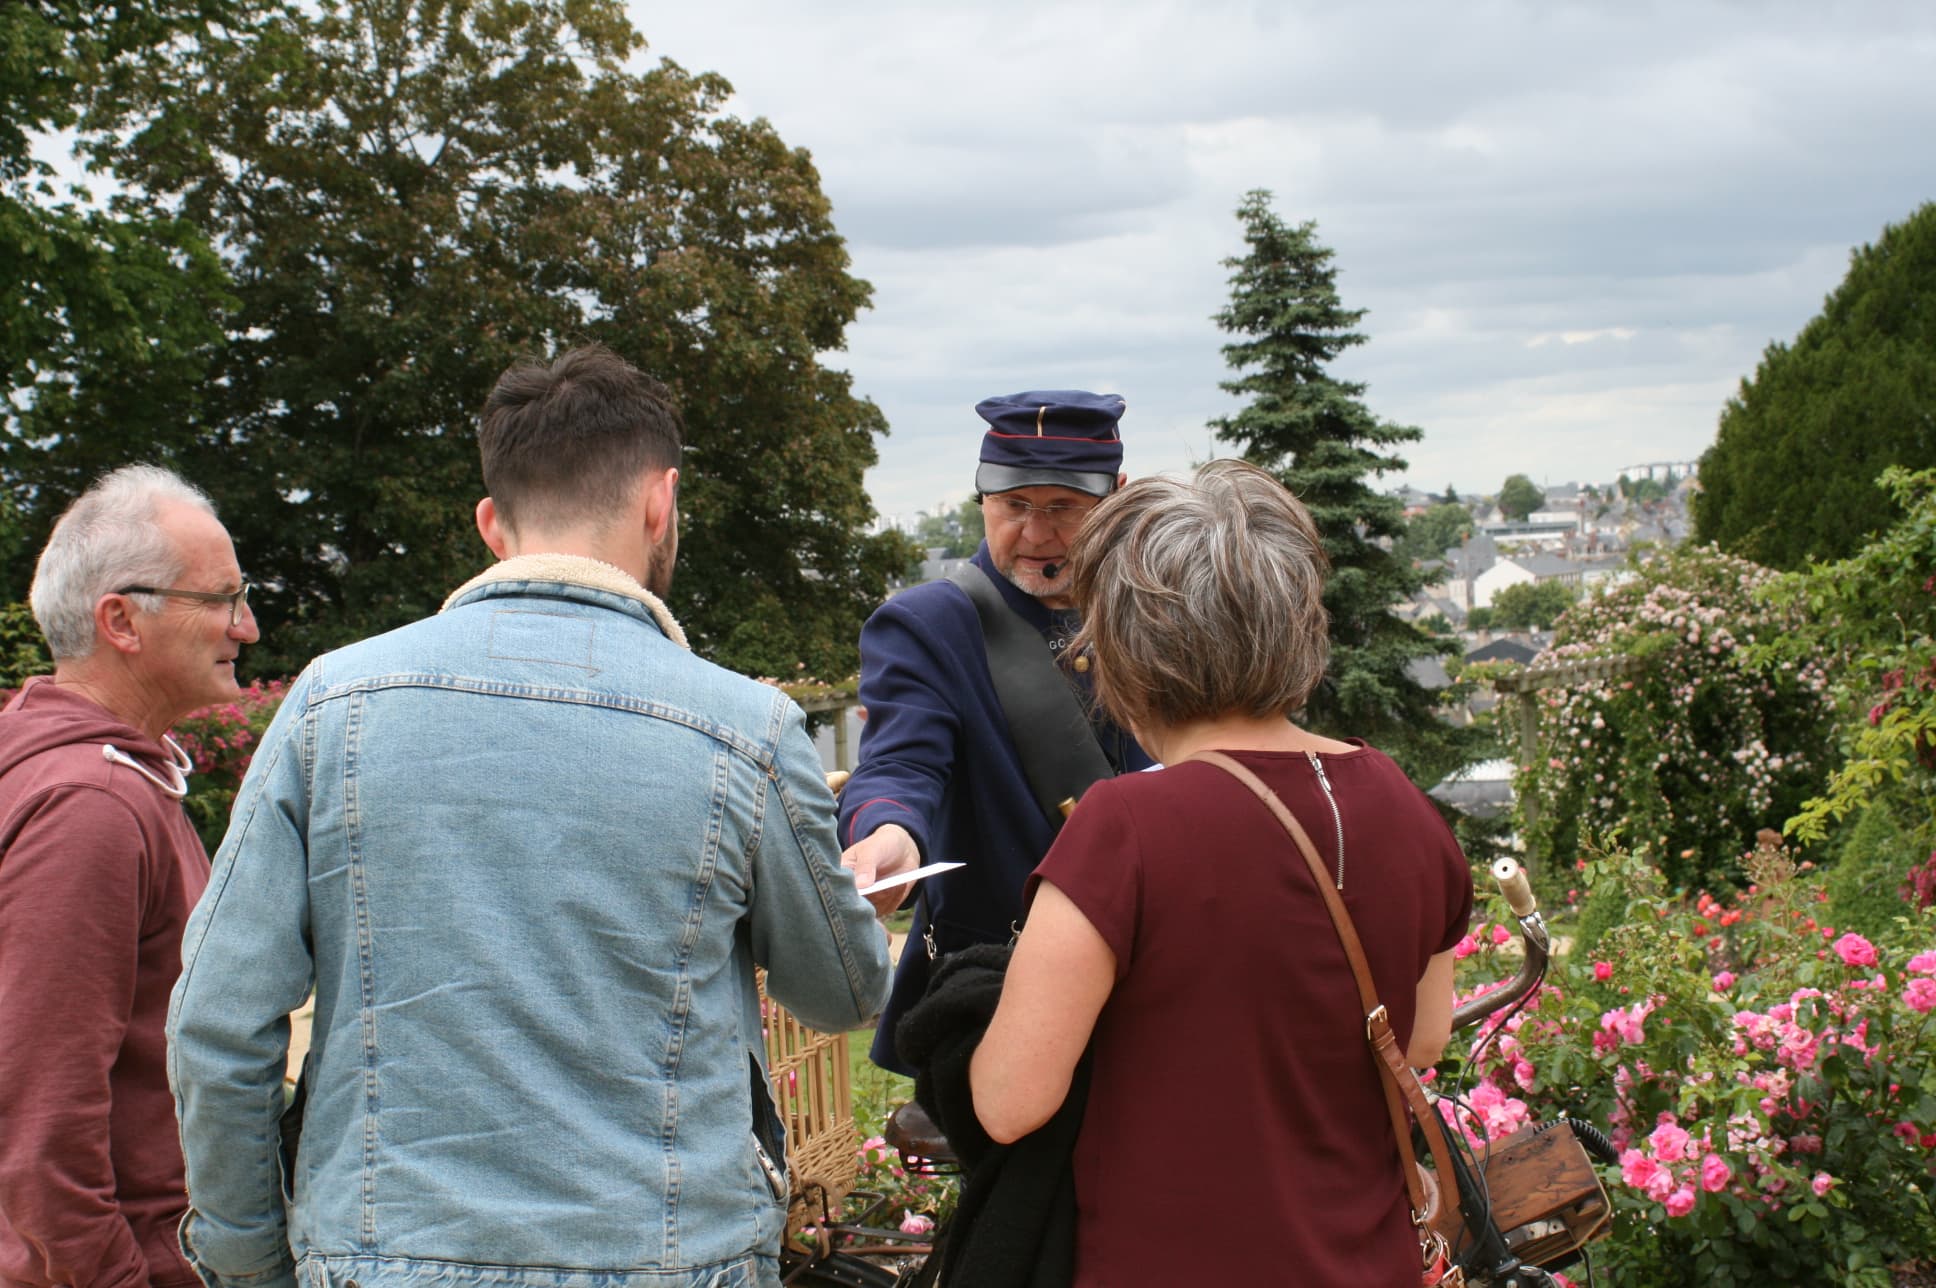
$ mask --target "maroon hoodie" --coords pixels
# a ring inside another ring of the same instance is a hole
[[[169,781],[168,755],[161,746],[86,698],[42,678],[31,680],[0,714],[0,1288],[167,1288],[199,1282],[178,1251],[175,1228],[186,1206],[183,1162],[165,1067],[165,1021],[188,914],[208,882],[209,858],[178,801],[138,770],[107,758],[108,745]]]

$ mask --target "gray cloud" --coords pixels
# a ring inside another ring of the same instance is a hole
[[[1069,384],[1124,393],[1131,470],[1181,469],[1212,450],[1205,422],[1231,409],[1213,316],[1227,298],[1223,259],[1242,249],[1233,210],[1247,188],[1271,188],[1286,220],[1316,219],[1370,342],[1341,360],[1338,374],[1365,381],[1376,413],[1425,429],[1404,478],[1432,488],[1493,489],[1510,472],[1597,479],[1634,460],[1691,458],[1709,443],[1719,408],[1771,340],[1792,337],[1843,275],[1849,251],[1936,195],[1936,163],[1924,141],[1936,133],[1936,9],[1920,3],[1361,4],[987,1],[967,11],[865,2],[811,10],[770,0],[725,0],[675,11],[633,2],[655,54],[727,75],[738,91],[734,111],[769,117],[789,143],[811,150],[876,307],[853,328],[843,362],[894,425],[868,482],[882,511],[899,514],[966,495],[978,431],[971,404],[990,393]]]

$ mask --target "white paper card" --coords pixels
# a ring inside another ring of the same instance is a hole
[[[860,888],[859,893],[864,896],[919,880],[925,877],[964,866],[962,862],[940,862],[929,864],[885,878],[865,887]]]

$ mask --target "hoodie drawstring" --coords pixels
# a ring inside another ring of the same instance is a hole
[[[138,760],[111,744],[103,744],[102,749],[104,759],[111,763],[127,766],[151,781],[166,794],[178,800],[186,797],[188,789],[186,773],[194,768],[192,760],[172,737],[164,734],[160,741],[171,756],[168,766],[169,778],[165,780]]]

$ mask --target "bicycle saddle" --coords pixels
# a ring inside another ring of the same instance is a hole
[[[910,1101],[897,1107],[889,1117],[883,1129],[884,1139],[908,1161],[923,1160],[930,1164],[954,1165],[958,1161],[944,1134],[918,1102]]]

